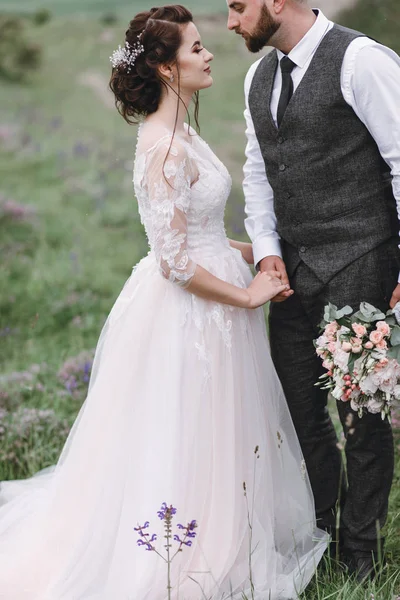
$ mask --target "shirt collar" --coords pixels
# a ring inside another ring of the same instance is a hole
[[[317,48],[325,35],[332,24],[324,15],[321,10],[315,9],[314,11],[317,16],[317,18],[313,25],[310,29],[300,41],[291,51],[288,56],[298,67],[303,68]],[[281,60],[285,55],[279,50],[277,50],[278,59]]]

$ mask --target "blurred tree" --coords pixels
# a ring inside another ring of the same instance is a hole
[[[107,26],[111,26],[117,23],[118,19],[116,14],[114,13],[108,12],[110,13],[106,13],[101,16],[100,21],[101,23]]]
[[[23,79],[28,72],[39,67],[41,62],[41,47],[32,43],[27,39],[25,22],[23,18],[18,16],[0,15],[0,77],[12,80],[19,81]]]
[[[340,23],[354,29],[359,30],[373,38],[379,42],[390,47],[400,54],[400,0],[361,0],[353,8],[343,12],[340,18]]]
[[[35,25],[36,25],[40,26],[45,24],[51,20],[52,14],[50,10],[43,8],[38,10],[33,14],[32,19]]]

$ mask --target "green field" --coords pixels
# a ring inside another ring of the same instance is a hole
[[[129,127],[116,112],[107,84],[110,73],[109,55],[122,41],[128,18],[149,2],[53,0],[41,2],[22,0],[16,3],[0,1],[0,12],[17,10],[24,13],[49,5],[55,17],[47,24],[36,28],[27,21],[27,37],[43,47],[43,65],[22,84],[0,79],[0,360],[1,364],[0,387],[0,478],[24,477],[54,462],[85,395],[93,350],[105,318],[133,266],[147,251],[147,243],[138,216],[132,186],[132,171],[137,128]],[[243,224],[242,165],[244,160],[243,79],[254,57],[248,55],[240,38],[226,31],[223,17],[210,16],[210,12],[223,12],[226,3],[204,0],[200,3],[184,2],[206,15],[197,20],[205,44],[215,55],[213,70],[215,85],[201,94],[201,133],[232,172],[234,185],[226,214],[227,231],[231,237],[245,239]],[[400,573],[396,568],[400,561],[399,521],[400,505],[400,473],[398,468],[392,496],[388,532],[389,571],[370,591],[336,575],[330,583],[328,575],[321,575],[307,594],[307,600],[371,600],[371,591],[377,600],[392,600],[400,591]],[[398,0],[382,0],[378,10],[375,0],[363,0],[361,10],[346,16],[346,22],[398,47],[398,37],[394,39],[393,22],[400,23]],[[99,17],[109,12],[118,11],[118,22],[110,27],[103,25]]]
[[[150,6],[156,6],[164,4],[157,1],[150,3],[145,0],[117,0],[113,2],[109,0],[40,0],[18,0],[18,2],[0,0],[0,11],[14,13],[17,11],[20,13],[28,13],[43,8],[50,9],[55,15],[60,16],[75,15],[78,13],[81,15],[98,15],[103,13],[116,12],[121,15],[133,15],[142,10],[148,10]],[[188,0],[182,3],[197,14],[207,14],[220,13],[224,14],[226,5],[225,0],[201,0],[201,3],[194,0]]]

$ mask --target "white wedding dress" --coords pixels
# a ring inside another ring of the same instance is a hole
[[[197,520],[197,536],[171,564],[172,600],[228,599],[243,600],[242,592],[258,600],[285,600],[297,598],[308,584],[327,546],[327,535],[316,528],[313,499],[301,452],[278,378],[272,365],[262,309],[248,311],[199,298],[185,290],[198,264],[225,281],[244,288],[253,277],[240,252],[230,247],[224,228],[224,209],[231,185],[230,175],[205,142],[190,129],[191,139],[155,131],[146,122],[139,135],[134,174],[135,190],[151,250],[136,266],[111,311],[99,341],[88,395],[55,469],[21,482],[1,483],[0,535],[0,599],[5,600],[167,600],[167,567],[159,556],[138,546],[135,526],[150,521],[149,532],[158,534],[157,549],[164,552],[163,524],[156,515],[163,501],[177,508],[172,533],[182,534],[175,524]],[[251,596],[249,553],[251,541],[243,483],[246,482],[252,527],[251,568],[254,591]]]

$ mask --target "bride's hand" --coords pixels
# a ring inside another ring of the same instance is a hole
[[[250,285],[247,289],[249,296],[249,303],[248,308],[256,308],[264,304],[282,292],[290,289],[289,284],[283,284],[279,276],[279,273],[271,272],[259,272],[255,277]]]

